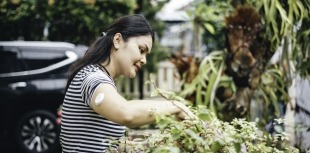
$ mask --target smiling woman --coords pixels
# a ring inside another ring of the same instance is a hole
[[[142,15],[133,15],[131,16],[125,16],[117,19],[106,31],[86,52],[82,59],[73,66],[68,80],[66,94],[63,102],[60,139],[63,152],[105,152],[109,149],[118,149],[118,144],[113,143],[121,138],[124,134],[125,130],[125,126],[131,127],[135,127],[155,122],[155,115],[173,115],[180,120],[197,118],[185,105],[180,102],[140,100],[133,100],[129,101],[122,97],[117,91],[114,81],[117,77],[123,75],[131,78],[135,77],[140,68],[147,63],[146,57],[151,51],[154,40],[154,34],[147,20]]]

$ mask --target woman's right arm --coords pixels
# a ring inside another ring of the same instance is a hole
[[[114,122],[130,127],[135,127],[155,122],[155,118],[157,114],[162,115],[175,115],[180,119],[192,118],[196,118],[195,116],[186,106],[179,102],[148,100],[136,100],[128,101],[120,95],[112,85],[108,84],[100,84],[96,89],[91,98],[91,103],[93,110],[102,116]],[[96,98],[100,94],[105,96],[99,104],[95,102]]]

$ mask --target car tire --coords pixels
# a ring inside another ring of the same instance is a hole
[[[49,112],[50,111],[41,110],[37,110],[26,114],[18,120],[17,125],[15,129],[15,139],[18,145],[19,150],[20,150],[24,153],[55,153],[60,152],[59,133],[60,129],[56,122],[56,116]]]

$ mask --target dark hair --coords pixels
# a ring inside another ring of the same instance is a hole
[[[113,42],[114,35],[117,33],[121,33],[124,40],[125,41],[132,37],[151,35],[152,39],[153,43],[155,38],[154,33],[151,27],[148,22],[145,18],[144,16],[136,14],[137,15],[130,15],[121,17],[117,19],[110,25],[106,31],[105,35],[104,35],[95,41],[88,49],[85,53],[83,57],[74,64],[71,68],[70,73],[67,84],[66,89],[69,87],[70,83],[79,70],[85,66],[91,64],[96,64],[101,63],[107,60],[108,60],[108,64],[110,62],[110,58],[111,50]]]

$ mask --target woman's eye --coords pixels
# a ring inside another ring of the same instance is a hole
[[[144,50],[141,48],[139,48],[140,52],[143,53],[144,53]]]

